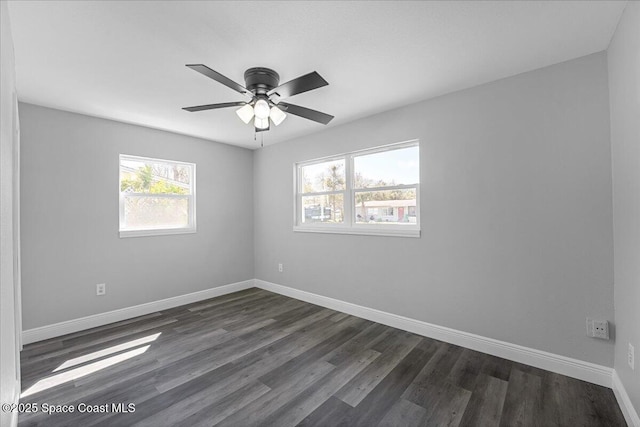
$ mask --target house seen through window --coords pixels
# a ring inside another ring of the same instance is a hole
[[[120,178],[119,182],[120,200],[120,237],[127,237],[196,232],[195,216],[195,164],[183,162],[124,155],[120,155]]]
[[[397,144],[295,164],[296,172],[295,230],[300,231],[419,236],[419,145],[417,140],[406,143]]]

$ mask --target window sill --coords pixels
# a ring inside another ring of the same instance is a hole
[[[334,226],[320,227],[298,226],[293,226],[293,232],[321,233],[330,234],[370,235],[369,236],[401,237],[420,238],[420,229],[385,228],[381,227],[372,228],[368,227],[344,227]]]
[[[185,234],[191,234],[196,233],[196,228],[176,228],[172,229],[162,229],[140,230],[119,230],[119,238],[143,237],[156,236],[170,235]]]

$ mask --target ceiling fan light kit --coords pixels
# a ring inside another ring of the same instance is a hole
[[[272,122],[277,126],[282,123],[286,117],[286,114],[280,109],[276,106],[272,106],[270,111],[270,115],[269,116]]]
[[[186,66],[238,92],[243,95],[252,98],[247,102],[243,101],[212,104],[182,108],[190,112],[241,106],[235,112],[246,125],[252,121],[256,132],[262,132],[270,129],[270,121],[276,126],[281,124],[287,116],[285,112],[326,125],[332,120],[333,116],[314,110],[280,101],[286,98],[328,85],[326,81],[315,71],[279,85],[279,76],[275,71],[268,68],[260,67],[249,68],[244,74],[246,88],[202,64],[187,64]]]
[[[254,111],[253,107],[249,104],[247,104],[242,107],[236,111],[236,113],[239,117],[245,124],[249,124],[249,123],[254,116]]]
[[[267,118],[260,118],[256,116],[254,121],[254,125],[256,129],[261,131],[268,130],[269,128],[269,119]]]
[[[270,109],[268,102],[264,99],[260,98],[255,102],[254,109],[254,115],[259,119],[265,119],[269,117]]]

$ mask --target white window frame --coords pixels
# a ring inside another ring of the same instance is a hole
[[[420,238],[420,183],[412,184],[381,187],[372,187],[364,189],[354,189],[354,159],[359,156],[372,154],[404,148],[420,146],[419,140],[412,140],[392,144],[305,161],[298,162],[293,165],[294,194],[293,231],[298,232],[366,235]],[[378,224],[356,223],[354,216],[355,194],[359,192],[368,192],[397,190],[416,188],[416,224]],[[301,169],[306,166],[344,159],[345,163],[345,190],[303,193],[299,190],[303,188]],[[324,195],[343,194],[344,205],[343,212],[344,222],[340,224],[332,223],[321,223],[305,224],[301,223],[303,209],[302,204],[302,197]]]
[[[188,162],[130,155],[124,154],[119,154],[118,173],[119,211],[119,234],[120,238],[168,235],[196,233],[197,229],[196,224],[196,164]],[[121,176],[120,169],[123,160],[164,163],[172,165],[186,165],[190,166],[192,171],[190,183],[191,190],[191,194],[167,194],[127,193],[126,197],[146,197],[169,198],[188,198],[189,208],[189,225],[185,227],[162,228],[146,229],[122,229],[125,220],[124,207],[124,198],[125,194],[121,191]]]

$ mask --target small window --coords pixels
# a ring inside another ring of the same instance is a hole
[[[120,225],[120,237],[131,237],[186,233],[196,232],[195,211],[195,164],[190,163],[124,155],[120,155],[119,189]]]
[[[385,235],[419,237],[419,141],[412,141],[407,143],[395,144],[318,160],[296,163],[295,168],[296,172],[295,231]]]

